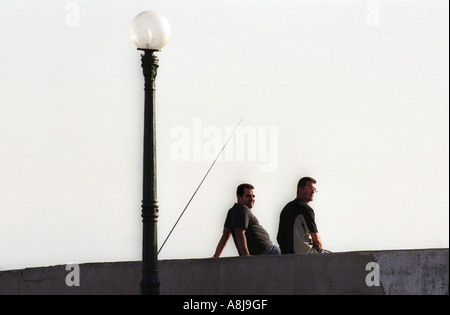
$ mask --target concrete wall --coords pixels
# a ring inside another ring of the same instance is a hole
[[[210,259],[164,260],[159,262],[160,294],[195,295],[227,294],[240,295],[320,294],[449,294],[449,249],[428,249],[426,250],[404,250],[336,253],[316,255],[298,255],[235,257]],[[74,268],[65,265],[0,272],[0,294],[139,294],[139,284],[141,276],[141,262],[116,262],[114,263],[88,263],[79,265],[79,286],[67,286],[65,282],[75,283]]]

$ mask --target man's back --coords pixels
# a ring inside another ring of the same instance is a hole
[[[315,223],[315,217],[313,209],[300,199],[295,199],[286,205],[281,212],[278,232],[277,237],[277,241],[280,246],[282,254],[290,254],[302,252],[307,252],[312,246],[312,242],[308,233],[317,233],[317,227]]]
[[[231,232],[235,243],[237,247],[235,228],[247,229],[245,234],[249,251],[251,255],[257,255],[261,254],[265,251],[270,249],[273,245],[267,232],[259,223],[257,219],[248,207],[237,202],[228,212],[225,225]]]

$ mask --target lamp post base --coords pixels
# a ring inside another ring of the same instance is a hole
[[[141,291],[141,295],[158,295],[160,294],[159,285],[160,287],[158,272],[156,269],[156,271],[142,272],[142,280],[140,284]]]

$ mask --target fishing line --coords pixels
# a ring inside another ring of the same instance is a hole
[[[234,129],[232,133],[218,154],[216,158],[211,165],[206,173],[198,186],[186,205],[180,216],[178,218],[168,235],[162,245],[157,254],[159,255],[159,254],[164,246],[171,235],[176,226],[187,209],[196,194],[208,175],[211,170],[229,142],[233,136],[235,132],[241,123],[243,119],[242,117]]]

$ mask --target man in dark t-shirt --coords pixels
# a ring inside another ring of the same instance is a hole
[[[322,241],[317,228],[315,220],[315,215],[313,209],[307,204],[313,200],[314,195],[317,191],[315,187],[316,181],[310,177],[305,177],[299,180],[297,187],[297,198],[286,205],[281,212],[277,240],[280,246],[282,254],[307,253],[315,253],[322,252]]]
[[[249,208],[242,204],[236,203],[228,212],[224,226],[230,230],[235,244],[238,249],[240,255],[247,255],[246,250],[242,248],[246,246],[240,246],[238,239],[239,230],[245,230],[245,236],[247,248],[250,255],[259,255],[272,248],[273,245],[267,232],[260,224]]]
[[[255,202],[254,187],[249,184],[242,184],[238,186],[237,193],[238,202],[228,211],[224,226],[223,233],[215,252],[214,257],[219,257],[223,250],[231,234],[237,249],[240,256],[257,255],[263,255],[280,254],[279,248],[273,245],[267,232],[259,223],[257,219],[250,210],[253,206]]]

